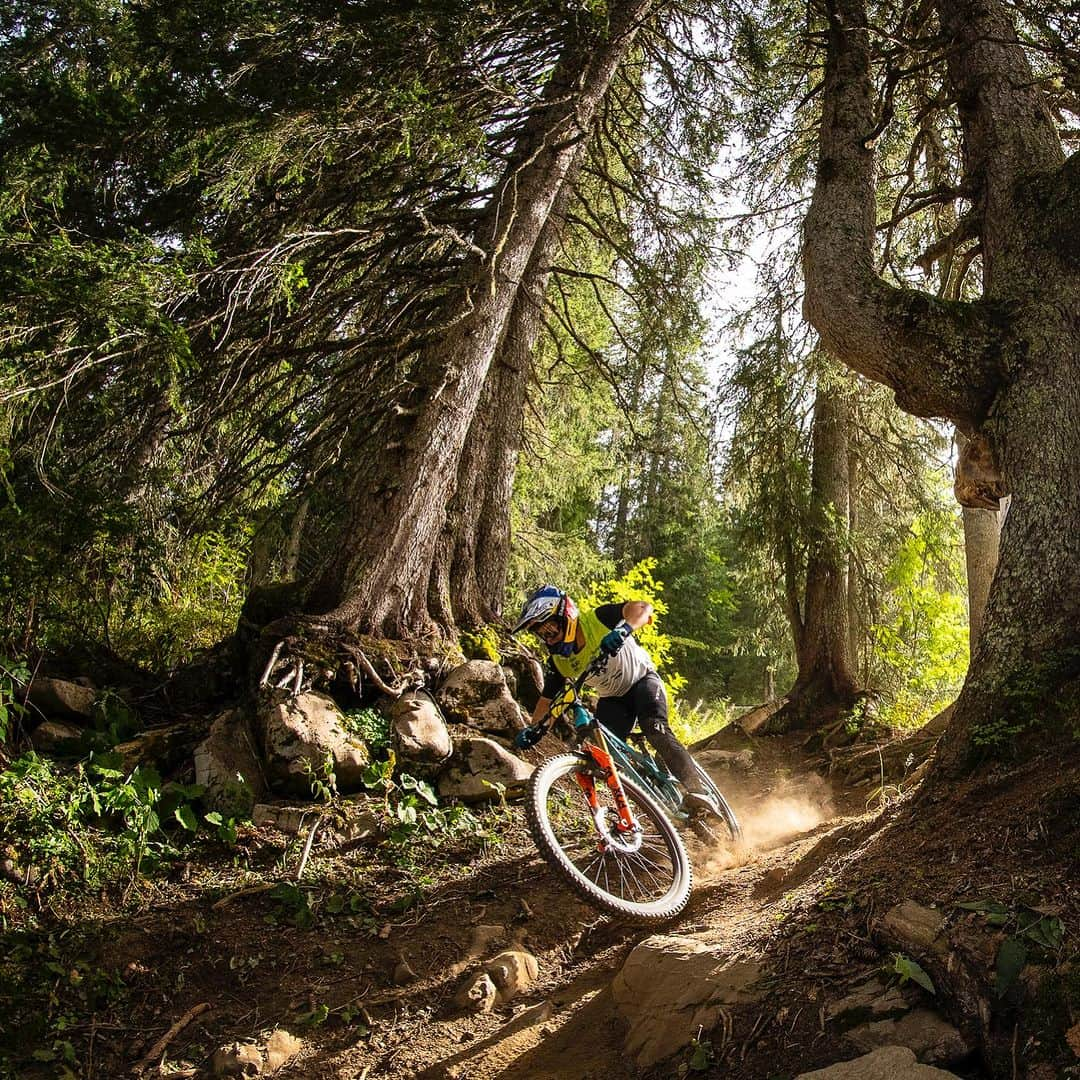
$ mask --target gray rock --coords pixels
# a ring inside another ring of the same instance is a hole
[[[47,716],[64,718],[87,719],[91,717],[97,693],[93,687],[60,679],[40,675],[33,678],[28,689],[28,703]]]
[[[917,1009],[899,1019],[887,1019],[862,1025],[847,1032],[844,1038],[857,1050],[864,1053],[881,1047],[900,1046],[910,1049],[920,1062],[931,1064],[947,1064],[960,1061],[969,1055],[973,1049],[966,1041],[957,1028],[929,1009]]]
[[[208,808],[233,817],[247,817],[258,800],[265,797],[268,788],[247,718],[240,709],[223,712],[214,720],[207,737],[194,751],[195,781],[206,789],[202,799]]]
[[[925,906],[911,900],[906,900],[891,909],[883,918],[880,929],[883,935],[900,946],[919,955],[939,950],[938,940],[945,926],[946,918],[942,912]]]
[[[34,729],[30,736],[30,741],[35,751],[47,753],[63,751],[76,746],[83,733],[83,729],[65,721],[55,720],[45,720]]]
[[[755,1001],[761,996],[754,986],[762,974],[758,962],[733,959],[718,947],[693,938],[656,935],[635,946],[611,986],[618,1011],[630,1026],[625,1049],[645,1069],[685,1048],[702,1028],[709,1031],[719,1022],[723,1006]]]
[[[910,1006],[902,992],[895,986],[887,988],[879,979],[874,978],[851,991],[847,996],[827,1006],[826,1015],[831,1019],[838,1019],[842,1022],[849,1019],[878,1019],[891,1016],[895,1017],[910,1010]]]
[[[539,972],[539,965],[535,956],[526,950],[515,948],[506,950],[484,963],[483,968],[495,986],[498,1003],[504,1005],[527,990],[537,979]]]
[[[448,729],[434,700],[424,692],[405,694],[390,707],[389,714],[394,749],[399,759],[431,765],[441,764],[451,755],[453,746]]]
[[[286,692],[276,691],[267,697],[258,713],[265,755],[267,778],[272,787],[283,792],[310,797],[312,776],[325,779],[324,769],[328,754],[331,759],[338,790],[342,792],[356,791],[362,787],[362,774],[371,757],[363,740],[347,731],[343,715],[330,697],[316,693],[304,693],[294,697]]]
[[[470,801],[498,800],[499,795],[497,785],[504,785],[507,796],[520,793],[534,770],[534,766],[515,756],[491,739],[476,737],[459,740],[448,766],[438,775],[437,790],[440,796]]]
[[[753,754],[750,750],[732,751],[714,749],[700,752],[696,754],[696,758],[702,766],[708,770],[727,770],[748,772],[752,770],[754,765]]]
[[[862,1057],[799,1075],[795,1080],[939,1080],[956,1079],[955,1074],[932,1066],[917,1063],[911,1049],[895,1046],[880,1049]]]
[[[265,1054],[266,1073],[273,1073],[287,1064],[300,1053],[304,1042],[283,1029],[279,1028],[273,1031],[268,1039]]]
[[[492,661],[472,660],[452,670],[438,692],[439,703],[451,721],[467,725],[484,732],[507,735],[517,731],[524,723],[524,715],[510,694],[502,668]]]

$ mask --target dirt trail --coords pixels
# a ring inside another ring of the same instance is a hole
[[[378,1077],[468,1077],[472,1080],[610,1077],[613,1063],[623,1060],[624,1033],[608,986],[631,948],[650,933],[599,917],[575,901],[560,896],[561,934],[527,919],[519,935],[539,955],[543,976],[531,993],[498,1015],[432,1018],[408,1045],[390,1048],[381,1055],[352,1049],[326,1058],[317,1071],[297,1069],[290,1074],[356,1080]],[[815,848],[823,854],[834,846],[826,839],[863,810],[863,797],[836,792],[814,771],[794,739],[754,739],[755,767],[749,774],[717,777],[743,824],[747,843],[738,862],[728,851],[711,852],[691,842],[696,887],[688,909],[663,933],[702,936],[731,956],[761,954],[776,925],[777,901],[812,873]],[[535,876],[519,883],[519,897],[532,911],[551,902],[550,888],[560,888],[545,869],[534,866]],[[632,1075],[630,1063],[622,1062],[623,1075]]]

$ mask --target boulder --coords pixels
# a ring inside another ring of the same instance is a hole
[[[837,1019],[842,1025],[849,1026],[863,1020],[879,1020],[883,1018],[896,1018],[910,1011],[911,1007],[901,990],[897,986],[887,987],[878,978],[873,978],[854,989],[841,999],[826,1006],[826,1014],[829,1019]]]
[[[302,1041],[283,1029],[274,1029],[268,1038],[265,1047],[249,1042],[236,1042],[220,1048],[211,1056],[211,1069],[214,1076],[261,1076],[273,1074],[293,1060],[303,1047]]]
[[[497,993],[493,981],[486,972],[480,971],[466,979],[455,993],[453,999],[453,1003],[456,1008],[472,1012],[487,1013],[491,1012],[495,1007]]]
[[[232,817],[247,817],[258,800],[266,796],[267,785],[247,718],[241,710],[233,709],[220,714],[214,721],[207,737],[194,751],[195,781],[204,788],[203,801],[208,808]]]
[[[920,1062],[931,1064],[948,1064],[960,1061],[970,1055],[973,1049],[956,1028],[930,1009],[917,1009],[898,1019],[885,1019],[855,1027],[845,1034],[845,1039],[855,1049],[863,1053],[884,1047],[901,1046],[910,1049]]]
[[[452,669],[438,692],[439,703],[451,721],[469,726],[480,731],[508,736],[520,729],[525,721],[522,711],[510,694],[502,668],[492,661],[473,660]]]
[[[732,959],[717,947],[694,938],[654,935],[636,946],[611,985],[617,1009],[630,1026],[625,1049],[645,1069],[687,1047],[703,1028],[710,1031],[720,1020],[723,1006],[755,1001],[761,996],[754,986],[762,972],[756,961]]]
[[[182,723],[148,730],[115,746],[112,751],[122,757],[125,770],[131,771],[139,765],[151,764],[163,772],[170,770],[180,764],[190,750],[191,732],[189,725]]]
[[[919,1064],[911,1050],[905,1047],[894,1046],[880,1049],[862,1057],[799,1075],[795,1080],[941,1080],[956,1079],[955,1074],[932,1066]]]
[[[274,691],[266,697],[258,713],[265,756],[267,777],[271,787],[282,792],[310,796],[312,776],[324,779],[325,762],[330,757],[338,790],[342,792],[356,791],[362,787],[363,772],[370,759],[366,744],[358,737],[348,732],[343,715],[331,698],[320,693],[305,693],[294,696],[284,691]]]
[[[391,734],[396,755],[401,760],[427,765],[439,765],[452,754],[453,746],[449,732],[435,701],[423,691],[404,694],[393,703],[389,710]]]
[[[498,1005],[505,1005],[529,989],[538,977],[539,965],[534,954],[519,948],[512,948],[504,951],[484,963],[481,969],[467,977],[455,993],[453,1003],[457,1008],[469,1011],[486,1013],[491,1011]]]
[[[279,1028],[274,1030],[268,1038],[265,1054],[265,1060],[266,1072],[272,1073],[288,1064],[300,1051],[303,1045],[303,1041],[283,1029]]]
[[[69,719],[90,719],[97,694],[93,687],[56,678],[38,675],[34,677],[29,686],[27,694],[27,703],[47,716]]]
[[[920,955],[941,950],[947,945],[939,941],[947,919],[942,912],[925,906],[911,900],[905,900],[888,911],[882,921],[879,929],[882,937],[904,950]]]
[[[263,1059],[259,1048],[254,1044],[236,1042],[216,1050],[211,1057],[211,1069],[214,1076],[227,1076],[260,1075],[263,1071]]]
[[[696,759],[707,771],[717,771],[722,770],[750,772],[754,766],[753,753],[749,750],[733,751],[717,749],[711,749],[696,753]]]
[[[527,990],[537,979],[539,972],[539,965],[535,955],[518,947],[506,950],[484,963],[483,968],[495,986],[498,1004],[505,1004]]]
[[[34,729],[30,736],[30,742],[36,752],[43,753],[60,753],[76,749],[83,734],[83,729],[68,722],[57,720],[45,720]]]
[[[535,707],[541,695],[543,683],[543,668],[536,658],[523,651],[504,654],[502,660],[503,671],[511,694],[530,714]]]
[[[437,777],[437,791],[440,796],[470,801],[499,799],[499,785],[503,786],[507,795],[521,794],[535,767],[515,756],[491,739],[474,737],[459,740],[454,753],[447,766]]]

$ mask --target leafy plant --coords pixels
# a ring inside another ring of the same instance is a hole
[[[24,660],[12,659],[0,655],[0,743],[6,742],[11,732],[12,723],[24,714],[25,708],[17,699],[16,693],[19,685],[24,685],[30,680],[30,672]]]
[[[957,903],[955,907],[983,915],[990,927],[1011,928],[1012,932],[1002,940],[996,955],[994,993],[1002,998],[1014,983],[1033,949],[1055,957],[1061,949],[1064,940],[1065,926],[1057,916],[1023,905],[1014,910],[996,900],[977,900]]]
[[[390,727],[389,718],[378,709],[368,707],[359,709],[349,710],[344,713],[344,726],[348,732],[361,738],[372,753],[380,753],[390,746]]]
[[[901,986],[908,981],[914,982],[931,994],[936,994],[936,989],[928,974],[917,962],[901,953],[894,953],[892,960],[892,965],[887,971],[898,976]]]

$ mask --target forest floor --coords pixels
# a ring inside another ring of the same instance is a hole
[[[715,1075],[741,1080],[784,1078],[854,1055],[824,1008],[891,963],[875,931],[883,913],[906,898],[982,923],[986,915],[954,909],[959,901],[989,901],[1012,913],[1024,905],[1051,912],[1072,935],[1079,924],[1080,775],[1038,762],[1004,769],[933,797],[913,790],[867,807],[867,790],[835,791],[797,738],[750,738],[732,733],[733,741],[754,746],[754,770],[718,779],[744,823],[749,843],[740,859],[692,844],[696,888],[686,911],[659,933],[700,938],[730,957],[760,961],[764,974],[756,1000],[726,1008],[722,1030],[701,1033],[701,1044],[643,1072],[624,1053],[627,1030],[609,986],[631,950],[653,932],[598,915],[565,889],[536,854],[519,805],[489,811],[480,838],[446,841],[437,849],[401,848],[393,859],[363,843],[313,851],[300,887],[292,888],[302,841],[268,829],[249,829],[217,861],[180,864],[170,878],[129,893],[123,914],[107,907],[54,913],[52,995],[73,1000],[66,1029],[79,1065],[69,1075],[93,1078],[129,1075],[207,1077],[213,1050],[284,1028],[301,1039],[300,1053],[276,1076],[352,1080],[422,1076],[487,1078]],[[520,998],[489,1013],[462,1013],[452,1002],[463,975],[506,946],[526,948],[539,960],[539,976]],[[1013,1075],[1038,1079],[1072,1075],[1064,1032],[1079,1019],[1068,994],[1047,1023],[996,1012],[992,1024],[1012,1023]],[[1047,969],[1077,990],[1068,934]],[[27,1077],[64,1075],[45,1063],[14,1074]],[[991,1076],[974,1054],[961,1076]]]

